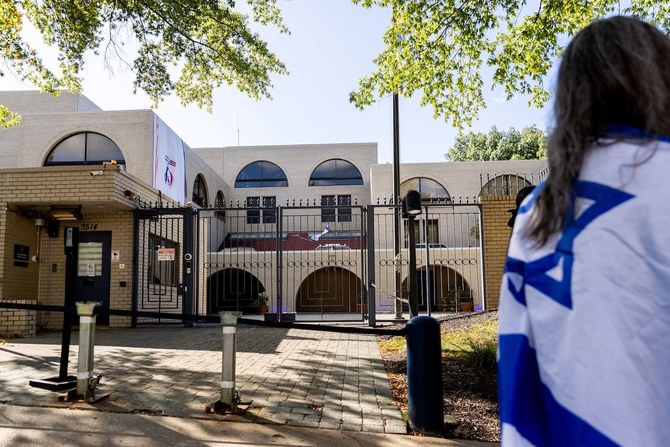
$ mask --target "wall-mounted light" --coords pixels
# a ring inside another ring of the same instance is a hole
[[[403,217],[406,218],[410,216],[415,216],[421,214],[422,210],[421,203],[421,197],[419,192],[410,188],[407,193],[403,199],[402,205],[402,209]]]
[[[402,206],[403,217],[408,219],[409,256],[408,277],[408,288],[410,316],[412,318],[418,316],[418,286],[416,278],[417,271],[416,266],[416,252],[415,229],[415,217],[422,213],[421,201],[421,197],[419,192],[415,190],[409,190],[403,199]]]
[[[81,212],[81,206],[66,206],[52,205],[49,214],[52,218],[61,221],[74,221],[78,220],[83,219]]]

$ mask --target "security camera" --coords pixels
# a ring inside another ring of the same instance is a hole
[[[92,176],[99,176],[104,174],[104,171],[102,170],[98,170],[94,171],[91,171],[90,174]]]
[[[40,259],[39,255],[33,255],[31,258],[32,261],[35,262],[39,262],[40,260]]]

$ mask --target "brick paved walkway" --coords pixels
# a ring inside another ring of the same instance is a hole
[[[94,407],[101,410],[111,411],[151,413],[175,416],[272,423],[353,431],[406,433],[405,423],[393,401],[385,371],[374,336],[291,329],[244,326],[238,328],[238,340],[236,380],[242,401],[253,401],[250,410],[244,416],[205,414],[205,406],[218,399],[221,370],[221,328],[150,328],[119,330],[97,330],[94,372],[104,376],[98,392],[111,394],[108,399],[92,405],[77,402],[76,407]],[[60,333],[39,334],[36,338],[10,340],[0,348],[0,401],[17,405],[72,406],[57,400],[56,394],[28,386],[28,380],[57,376],[60,354]],[[76,374],[78,332],[73,332],[69,373]]]

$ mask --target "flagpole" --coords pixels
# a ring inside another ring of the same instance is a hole
[[[394,258],[395,262],[399,262],[400,258],[401,236],[401,217],[399,204],[400,190],[400,170],[399,141],[399,117],[398,94],[394,92],[393,97],[393,190],[394,218]],[[396,266],[395,283],[395,296],[400,296],[402,279],[399,266]],[[395,304],[395,319],[402,319],[402,302],[396,299]]]

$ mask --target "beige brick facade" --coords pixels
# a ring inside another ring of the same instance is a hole
[[[145,202],[157,201],[157,192],[113,165],[96,167],[85,166],[38,168],[8,169],[0,171],[0,195],[5,201],[0,213],[0,269],[3,273],[0,283],[0,296],[4,300],[27,300],[46,305],[63,305],[65,298],[65,262],[63,229],[68,226],[76,226],[81,231],[112,232],[112,248],[120,253],[119,262],[111,265],[110,288],[110,308],[130,311],[131,301],[133,262],[133,211],[136,207],[136,202],[125,195],[128,190]],[[39,230],[35,223],[35,218],[56,204],[80,204],[83,218],[75,222],[61,222],[56,236],[51,236],[43,225]],[[54,329],[62,327],[62,314],[58,312],[38,312],[35,321],[38,325]],[[26,266],[14,266],[14,244],[29,246],[30,258],[39,254],[39,262],[28,261]],[[128,327],[131,321],[128,317],[111,316],[109,327]],[[0,331],[10,329],[16,325],[7,326],[0,319]],[[91,169],[104,171],[102,175],[90,176]],[[75,297],[76,300],[95,300],[97,297]]]
[[[508,210],[515,208],[515,196],[487,197],[481,197],[482,208],[484,241],[485,263],[485,280],[487,295],[487,308],[495,308],[499,307],[500,289],[511,231],[507,224],[511,215]]]
[[[0,309],[0,337],[6,338],[19,337],[31,337],[36,335],[36,311],[19,309]],[[28,304],[26,305],[36,304],[36,300],[4,300],[11,304]]]

